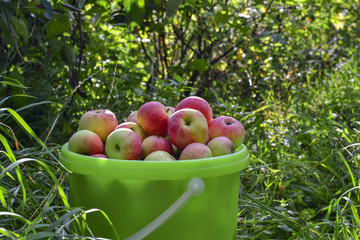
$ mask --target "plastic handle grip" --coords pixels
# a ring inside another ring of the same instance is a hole
[[[140,240],[144,238],[157,229],[166,222],[182,208],[190,199],[194,196],[200,195],[203,191],[205,187],[205,185],[202,179],[200,178],[194,178],[189,181],[188,185],[188,189],[165,211],[158,217],[142,229],[126,239],[127,240]]]

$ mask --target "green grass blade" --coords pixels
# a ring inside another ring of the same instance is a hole
[[[3,98],[0,102],[0,107],[3,103],[4,105],[4,102],[11,98],[16,97],[21,97],[32,98],[36,98],[36,97],[26,94],[16,94]]]
[[[39,102],[28,104],[25,106],[16,110],[16,112],[19,112],[32,107],[45,104],[50,104],[54,102],[51,101],[43,101]]]
[[[27,123],[25,121],[17,112],[10,108],[0,108],[0,112],[6,111],[10,113],[17,122],[19,125],[21,127],[34,139],[45,149],[46,149],[51,156],[55,159],[57,159],[48,149],[44,142],[40,139]]]
[[[10,216],[15,218],[27,224],[32,223],[29,220],[18,214],[10,212],[2,211],[0,211],[0,216]]]
[[[9,81],[0,81],[0,83],[4,84],[5,85],[14,86],[12,87],[22,88],[24,89],[29,88],[20,84]],[[5,78],[4,76],[0,76],[1,77]]]
[[[15,167],[16,174],[21,185],[22,190],[23,194],[23,203],[22,208],[24,209],[26,201],[26,196],[27,198],[26,191],[26,186],[24,181],[23,180],[23,176],[19,167],[18,168],[18,164],[16,164],[16,169]],[[0,140],[5,148],[7,155],[9,158],[11,162],[16,163],[16,159],[11,148],[5,138],[1,133],[0,136]],[[5,169],[0,173],[0,180],[4,174],[1,173],[6,172]]]
[[[17,240],[19,238],[19,234],[16,233],[7,229],[0,227],[0,237],[2,233],[2,235],[14,240]]]

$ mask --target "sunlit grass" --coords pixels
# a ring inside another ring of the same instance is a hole
[[[242,172],[241,179],[243,187],[240,202],[238,235],[243,239],[358,239],[360,228],[358,213],[360,200],[359,183],[359,122],[358,113],[360,109],[360,87],[358,70],[355,63],[343,65],[341,71],[327,74],[325,79],[314,79],[309,76],[307,82],[293,88],[287,96],[276,97],[274,92],[264,92],[264,103],[260,111],[254,111],[244,117],[248,127],[247,145],[251,154],[252,164],[247,170]]]
[[[236,98],[227,102],[216,97],[213,101],[220,101],[216,109],[217,113],[226,112],[240,118],[247,130],[246,144],[250,153],[251,165],[241,173],[241,185],[239,201],[239,210],[238,239],[359,239],[360,231],[360,220],[358,212],[360,203],[359,138],[360,86],[358,68],[354,62],[349,61],[339,71],[325,74],[325,78],[319,79],[309,75],[303,83],[294,86],[285,93],[268,90],[262,93],[263,102],[251,102],[251,98],[243,101],[250,104],[250,112],[245,104],[238,104]],[[62,143],[52,144],[47,141],[52,131],[56,131],[54,122],[50,127],[51,131],[43,135],[46,140],[41,140],[18,111],[8,108],[1,108],[0,116],[0,239],[94,238],[86,221],[86,215],[101,211],[105,221],[111,222],[101,209],[91,209],[71,208],[67,196],[68,188],[65,169],[58,162],[59,147]],[[21,129],[26,138],[19,139],[13,131],[15,127]],[[3,98],[0,102],[0,107],[8,100]],[[11,86],[17,87],[16,82]]]

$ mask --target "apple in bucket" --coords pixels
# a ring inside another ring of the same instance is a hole
[[[69,144],[68,146],[70,151],[81,154],[88,155],[99,154],[103,152],[104,146],[102,141],[99,136],[95,133],[89,130],[79,130],[72,135],[69,140]]]
[[[127,118],[126,117],[126,122],[132,122],[137,123],[137,110],[132,112],[131,112]]]
[[[105,148],[106,153],[109,158],[127,160],[139,160],[141,155],[141,141],[137,134],[133,131],[129,129],[125,128],[120,128],[113,131],[108,137],[106,141]]]
[[[176,160],[174,156],[165,151],[158,150],[153,152],[148,155],[147,156],[144,160],[145,161],[174,161]]]
[[[89,130],[95,132],[101,138],[102,142],[105,142],[108,136],[118,125],[118,121],[115,115],[112,111],[108,110],[92,110],[85,112],[81,117],[79,121],[79,130]]]
[[[245,137],[245,130],[242,124],[237,120],[232,117],[228,116],[220,116],[216,118],[209,124],[209,133],[210,139],[214,139],[215,137],[224,136],[228,138],[234,143],[235,147],[235,149],[239,147],[243,142]]]
[[[194,109],[199,111],[203,114],[206,119],[208,124],[212,121],[213,118],[212,109],[210,105],[207,101],[202,98],[195,96],[189,96],[191,97],[187,97],[180,101],[176,106],[175,110],[177,111],[181,109],[188,108]]]
[[[146,137],[142,143],[142,154],[141,152],[142,159],[146,158],[149,154],[155,151],[159,151],[160,150],[165,151],[172,155],[173,155],[173,148],[170,142],[165,138],[161,137],[157,135],[154,135]]]
[[[228,138],[223,136],[218,136],[220,137],[216,137],[209,141],[207,145],[211,151],[213,157],[225,155],[230,154],[235,152],[235,146],[233,142]]]
[[[199,111],[194,109],[186,108],[175,111],[174,113],[169,119],[167,129],[168,136],[170,140],[174,145],[180,149],[184,149],[187,145],[194,142],[205,143],[208,137],[208,126],[207,121],[203,114]]]
[[[211,158],[212,156],[211,150],[205,144],[196,142],[188,145],[184,148],[180,155],[179,160],[202,159],[203,158]]]
[[[166,107],[161,103],[156,101],[152,101],[144,104],[140,107],[137,113],[137,121],[139,125],[143,128],[148,135],[155,135],[166,136],[167,132],[167,125],[169,118]]]

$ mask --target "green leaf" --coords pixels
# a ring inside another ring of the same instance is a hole
[[[166,7],[166,17],[169,18],[170,18],[176,15],[176,13],[180,5],[183,1],[184,0],[168,0]]]
[[[70,25],[68,17],[65,15],[56,15],[56,17],[54,17],[52,21],[48,22],[45,26],[47,32],[46,35],[48,39],[52,39],[63,33],[67,31],[70,31]]]
[[[207,61],[205,60],[207,59],[196,59],[190,63],[190,68],[191,70],[195,70],[200,71],[198,72],[202,75],[209,67],[209,65]]]
[[[27,23],[25,19],[24,20],[20,18],[12,17],[11,16],[11,21],[17,34],[22,37],[25,42],[27,42],[29,34],[28,24]]]
[[[142,25],[145,15],[145,0],[124,0],[124,7],[129,16],[127,16],[129,19],[131,28],[133,29],[135,26],[139,27]]]
[[[223,12],[219,12],[215,13],[214,19],[217,23],[224,24],[228,22],[231,16],[231,15],[228,14],[228,13],[221,11]]]
[[[62,48],[61,48],[60,52],[60,56],[65,63],[70,66],[74,66],[76,63],[76,54],[71,46],[70,46],[67,45]]]
[[[8,81],[0,81],[1,84],[2,82],[2,84],[11,86],[21,88],[25,88],[23,89],[27,88],[29,88],[22,85],[12,82]]]
[[[53,9],[51,4],[49,0],[41,0],[41,3],[45,6],[46,10],[44,13],[44,16],[48,19],[50,20],[53,19]]]

